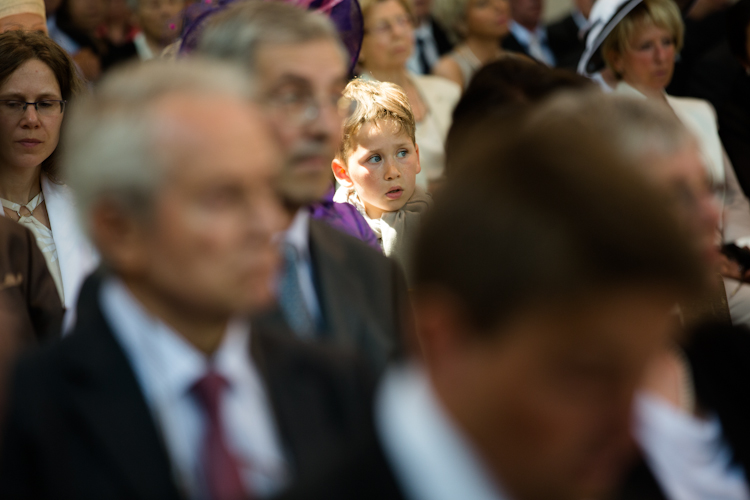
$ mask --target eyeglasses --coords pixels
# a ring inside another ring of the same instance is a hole
[[[40,116],[47,117],[52,117],[63,113],[67,100],[43,100],[35,102],[28,102],[17,100],[0,100],[0,112],[5,115],[11,117],[20,117],[25,113],[29,105],[33,105],[36,111]]]
[[[377,23],[372,29],[366,29],[365,33],[373,34],[379,36],[384,36],[395,31],[395,27],[401,30],[412,26],[412,20],[407,16],[399,16],[389,21],[385,20]]]
[[[279,111],[289,120],[298,125],[309,123],[313,121],[319,117],[323,109],[329,106],[335,108],[338,115],[342,120],[351,116],[356,108],[356,103],[349,99],[336,94],[320,101],[311,93],[307,92],[289,91],[282,91],[269,96],[267,103],[272,107]]]

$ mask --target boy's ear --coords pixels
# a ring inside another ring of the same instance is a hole
[[[333,159],[332,163],[332,167],[333,173],[336,178],[340,184],[350,189],[354,184],[349,176],[344,164],[341,160],[337,159]]]
[[[421,172],[421,166],[419,154],[419,148],[417,144],[415,142],[415,149],[417,157],[417,165],[416,172],[417,174]]]

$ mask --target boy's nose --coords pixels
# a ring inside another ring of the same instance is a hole
[[[395,162],[389,161],[386,163],[386,167],[385,176],[386,180],[392,180],[400,177],[400,172],[396,166]]]

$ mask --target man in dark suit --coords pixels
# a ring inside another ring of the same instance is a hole
[[[446,32],[431,14],[432,0],[417,0],[413,3],[415,23],[415,44],[413,52],[407,63],[407,68],[415,74],[430,74],[433,67],[441,57],[451,51],[454,45],[449,38]]]
[[[588,17],[594,2],[590,0],[576,0],[574,8],[571,13],[558,21],[549,25],[547,29],[550,47],[555,56],[557,67],[564,68],[576,71],[580,59],[585,49],[585,40],[581,35],[587,24]]]
[[[310,217],[308,206],[324,197],[333,182],[331,164],[341,137],[343,120],[351,108],[341,101],[341,93],[348,80],[344,49],[333,26],[324,16],[281,3],[271,2],[239,2],[217,15],[203,32],[197,51],[203,55],[230,60],[243,65],[248,69],[261,101],[271,112],[273,125],[287,156],[279,183],[286,219],[282,242],[284,262],[278,285],[279,310],[275,320],[286,322],[298,335],[357,348],[366,356],[378,371],[401,349],[410,313],[405,282],[397,264],[358,241]]]
[[[377,391],[371,429],[347,450],[331,456],[327,467],[279,497],[284,500],[340,499],[395,500],[515,499],[520,500],[601,498],[614,487],[632,451],[629,433],[631,402],[649,360],[672,339],[671,308],[683,291],[698,289],[705,276],[697,270],[701,258],[672,216],[661,192],[637,174],[635,164],[611,152],[617,149],[607,134],[592,126],[551,118],[552,113],[511,122],[483,122],[463,145],[450,181],[425,222],[416,248],[416,284],[414,302],[422,356],[403,366],[387,370]]]
[[[366,411],[369,377],[353,358],[317,351],[286,331],[270,331],[243,318],[273,302],[271,283],[277,260],[273,239],[282,216],[273,186],[279,155],[262,114],[250,103],[243,74],[217,63],[184,62],[171,65],[147,65],[123,68],[104,81],[95,95],[79,103],[70,119],[64,161],[70,184],[78,195],[79,208],[102,257],[103,270],[87,282],[78,304],[78,322],[71,336],[20,363],[14,378],[0,457],[0,488],[3,498],[150,499],[184,498],[230,500],[269,494],[316,463],[316,452],[358,433],[354,425]]]

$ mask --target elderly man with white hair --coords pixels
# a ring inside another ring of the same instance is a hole
[[[232,61],[245,67],[250,73],[250,83],[257,85],[260,98],[269,112],[274,130],[280,139],[286,156],[279,182],[285,217],[283,238],[284,264],[278,287],[279,311],[269,321],[288,324],[299,336],[355,348],[366,355],[375,369],[380,369],[402,349],[405,327],[409,322],[410,310],[403,273],[397,264],[348,235],[334,229],[324,221],[311,217],[310,206],[322,200],[333,184],[331,163],[341,138],[343,121],[351,107],[341,100],[341,93],[348,80],[344,47],[332,23],[321,14],[278,2],[251,2],[237,2],[207,22],[198,46],[201,55]]]
[[[214,63],[185,62],[124,68],[112,74],[92,97],[77,104],[67,137],[65,165],[71,187],[77,192],[81,217],[100,252],[104,268],[85,283],[78,304],[78,322],[71,336],[20,364],[15,373],[0,460],[0,490],[4,499],[51,498],[104,499],[133,498],[234,500],[273,493],[293,475],[310,467],[320,444],[351,437],[345,435],[367,393],[367,381],[353,358],[313,351],[288,332],[270,332],[249,323],[245,316],[267,307],[273,296],[270,284],[278,262],[273,237],[280,227],[281,213],[272,184],[277,174],[278,149],[260,111],[248,101],[247,83],[234,70]]]

